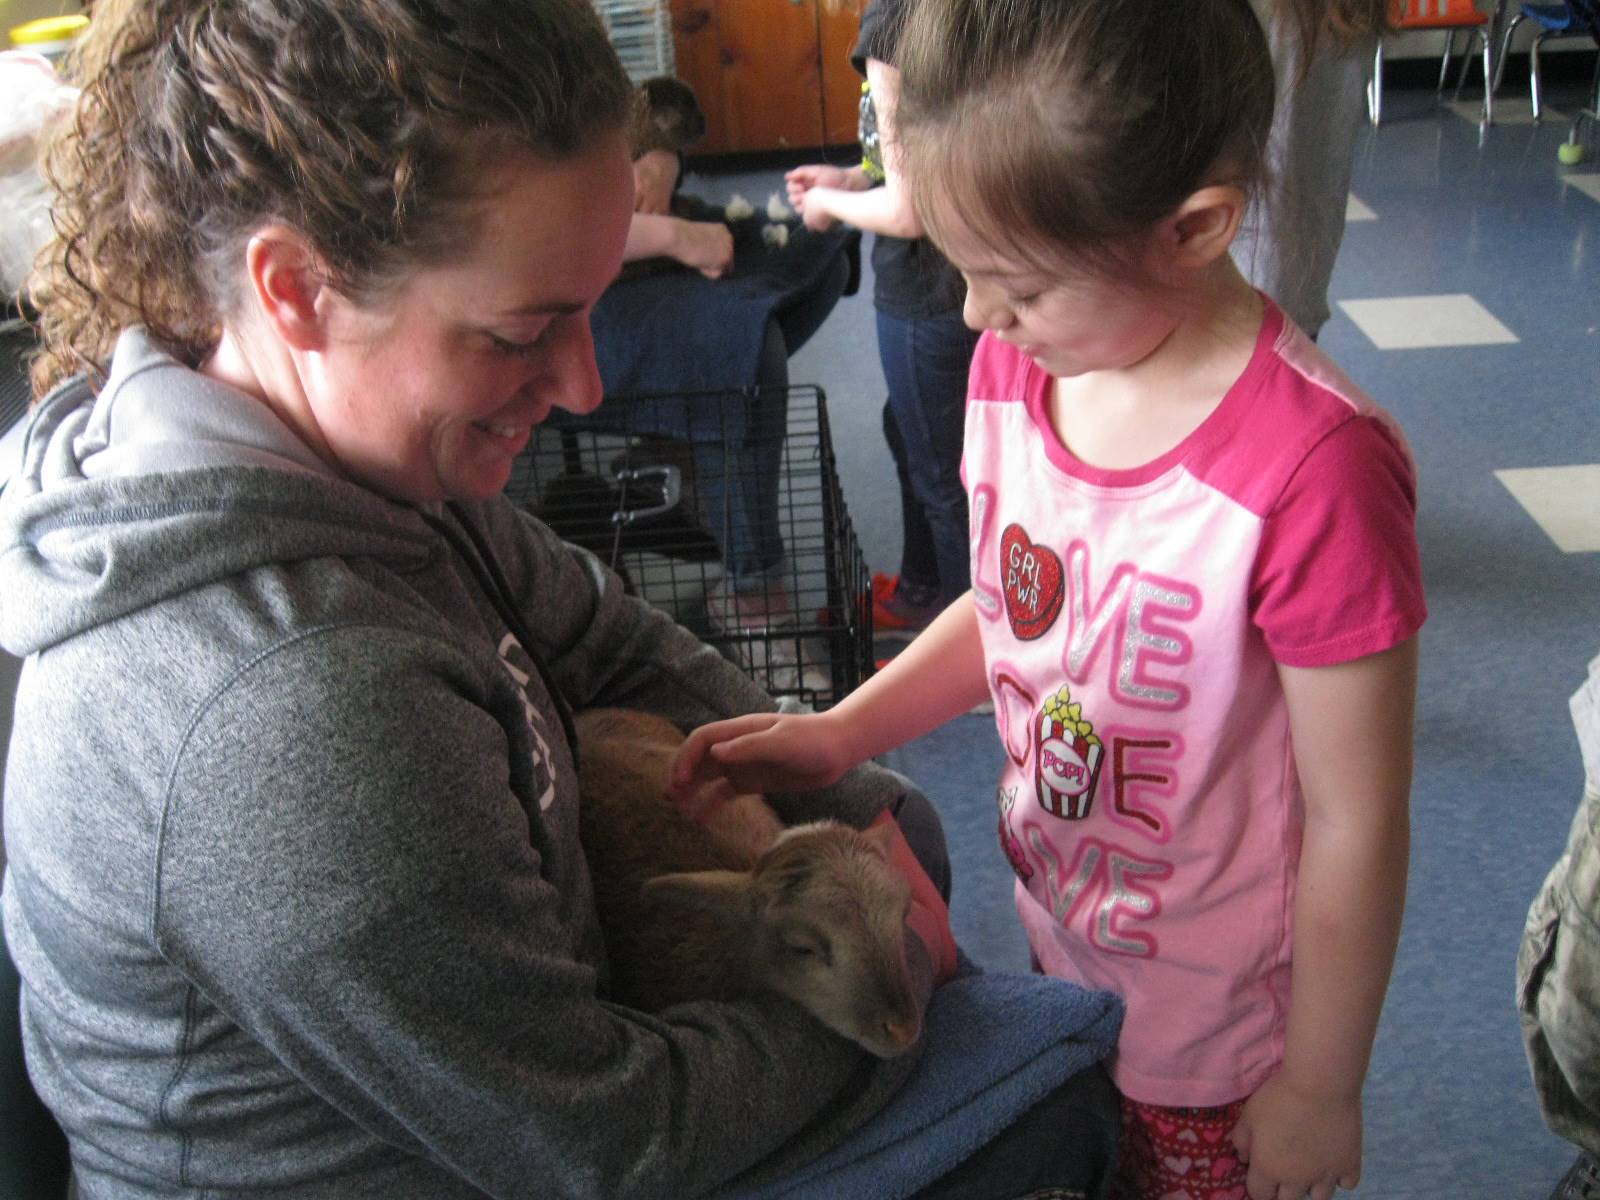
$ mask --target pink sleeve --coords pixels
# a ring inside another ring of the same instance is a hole
[[[1411,459],[1397,435],[1374,417],[1358,416],[1340,425],[1307,454],[1267,517],[1252,576],[1251,613],[1276,661],[1298,667],[1328,666],[1382,651],[1406,640],[1420,628],[1426,616],[1415,527],[1416,483]]]

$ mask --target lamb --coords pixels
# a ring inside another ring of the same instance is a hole
[[[840,1034],[884,1059],[906,1052],[921,1034],[922,1016],[905,957],[904,920],[910,901],[909,886],[890,865],[887,830],[859,831],[831,820],[785,828],[761,796],[743,796],[727,804],[703,827],[676,810],[664,794],[668,766],[684,736],[670,721],[629,710],[593,709],[579,714],[580,831],[611,966],[610,1000],[649,1012],[690,1000],[729,1000],[769,990],[790,998]]]

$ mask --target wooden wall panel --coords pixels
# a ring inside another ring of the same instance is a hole
[[[839,145],[857,142],[861,76],[850,64],[849,55],[858,37],[860,16],[865,0],[842,0],[833,12],[824,4],[819,16],[820,32],[820,63],[823,97],[823,145]]]
[[[837,12],[827,13],[817,0],[670,0],[677,74],[694,89],[707,116],[707,134],[693,150],[698,154],[778,150],[854,141],[860,81],[847,62],[855,38],[861,0],[844,0]]]

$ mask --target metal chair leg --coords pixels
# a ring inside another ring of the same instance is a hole
[[[1493,79],[1495,72],[1493,57],[1494,49],[1488,28],[1479,31],[1482,42],[1483,83],[1484,87],[1483,118],[1485,126],[1492,126],[1494,118],[1494,96]]]
[[[1436,94],[1442,94],[1447,81],[1451,63],[1454,57],[1457,33],[1456,29],[1448,29],[1446,35],[1446,40],[1442,58],[1439,79],[1436,88]]]
[[[1469,32],[1453,96],[1454,100],[1459,101],[1473,61],[1473,44],[1475,39],[1482,42],[1481,57],[1485,86],[1485,94],[1482,111],[1484,125],[1492,125],[1493,118],[1491,82],[1493,71],[1490,39],[1485,31],[1476,29]]]
[[[1459,101],[1473,57],[1472,50],[1474,34],[1469,32],[1459,71],[1457,76],[1452,100]]]
[[[1370,123],[1375,128],[1381,125],[1382,100],[1383,44],[1380,37],[1374,55],[1373,74],[1367,85],[1367,102]]]
[[[1519,12],[1508,21],[1501,43],[1501,48],[1496,64],[1494,85],[1496,90],[1501,86],[1502,80],[1512,41],[1517,26],[1526,19],[1525,15]]]
[[[1552,35],[1547,31],[1536,37],[1530,47],[1530,95],[1533,119],[1536,124],[1541,120],[1542,106],[1542,87],[1540,65],[1540,53],[1543,42]]]

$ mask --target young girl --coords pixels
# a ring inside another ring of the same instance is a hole
[[[1229,255],[1272,118],[1274,81],[1264,35],[1246,0],[1140,0],[1067,6],[1045,0],[918,0],[901,48],[900,132],[913,199],[931,235],[967,279],[966,320],[986,332],[973,361],[963,470],[972,508],[972,587],[890,666],[831,712],[799,718],[758,715],[697,730],[674,769],[679,782],[721,776],[740,788],[818,785],[992,696],[1006,759],[996,794],[1001,842],[1017,873],[1017,907],[1042,970],[1123,993],[1128,1013],[1112,1074],[1124,1094],[1123,1197],[1325,1198],[1360,1177],[1362,1084],[1397,939],[1405,888],[1417,632],[1425,617],[1414,528],[1415,472],[1398,428],[1239,274]]]

